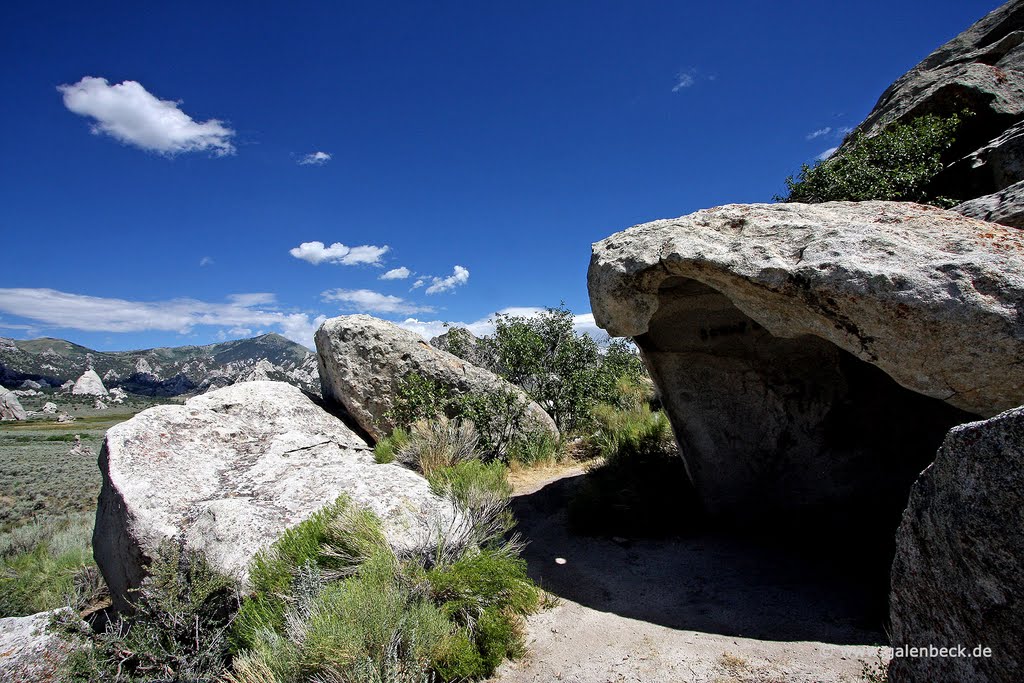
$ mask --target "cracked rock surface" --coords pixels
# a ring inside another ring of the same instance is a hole
[[[399,552],[414,552],[430,543],[438,528],[451,528],[460,519],[451,504],[433,494],[423,476],[396,465],[378,465],[369,446],[343,423],[294,386],[280,382],[258,381],[238,384],[192,398],[181,406],[157,406],[108,430],[99,460],[103,478],[93,542],[95,557],[119,610],[125,607],[129,589],[139,586],[150,558],[161,543],[172,538],[203,554],[213,567],[245,584],[248,564],[257,551],[271,544],[281,533],[344,494],[381,517],[388,540]]]

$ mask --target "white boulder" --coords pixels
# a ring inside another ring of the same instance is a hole
[[[141,583],[147,563],[162,542],[173,539],[202,554],[213,567],[246,585],[249,560],[286,530],[344,494],[379,515],[390,543],[398,552],[418,552],[436,540],[437,531],[462,522],[451,503],[433,494],[425,478],[397,465],[376,464],[371,448],[347,426],[292,385],[259,381],[238,384],[189,399],[183,406],[155,406],[108,430],[99,459],[103,480],[93,541],[95,557],[118,609],[127,607],[128,591]]]

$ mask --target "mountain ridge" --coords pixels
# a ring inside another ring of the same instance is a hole
[[[60,338],[44,337],[28,340],[18,340],[0,337],[0,384],[17,389],[26,379],[57,387],[74,380],[90,368],[96,370],[108,388],[120,387],[131,393],[155,396],[169,396],[197,393],[247,380],[268,379],[288,382],[308,391],[319,392],[315,355],[305,347],[273,332],[255,337],[197,346],[163,347],[122,351],[98,351]]]

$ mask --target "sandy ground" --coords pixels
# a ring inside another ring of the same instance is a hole
[[[581,476],[579,468],[532,475],[518,482],[514,507],[522,535],[530,542],[525,553],[532,577],[557,599],[557,604],[527,620],[528,656],[502,666],[494,680],[502,683],[547,681],[598,682],[614,681],[730,683],[847,682],[862,681],[862,665],[877,666],[879,654],[888,655],[882,630],[884,595],[865,587],[855,572],[815,553],[813,547],[780,548],[778,543],[709,533],[669,540],[580,538],[567,533],[565,507]]]

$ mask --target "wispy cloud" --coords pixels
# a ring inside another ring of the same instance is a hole
[[[827,149],[820,153],[816,158],[816,160],[821,161],[827,160],[829,158],[838,150],[838,145]]]
[[[201,123],[194,120],[179,108],[180,102],[159,99],[150,93],[138,82],[129,80],[111,86],[105,78],[85,76],[78,83],[59,85],[65,107],[74,113],[94,119],[91,132],[108,135],[123,143],[169,156],[185,152],[209,151],[218,156],[233,154],[236,150],[230,141],[235,132],[218,120],[211,119]]]
[[[213,257],[205,256],[200,259],[199,264],[200,267],[210,266],[215,264]]]
[[[411,276],[411,271],[406,267],[401,267],[389,270],[380,276],[379,279],[384,280],[401,280],[406,279]]]
[[[349,247],[339,242],[326,246],[323,242],[317,241],[303,243],[288,252],[294,257],[316,265],[323,263],[330,263],[343,265],[378,264],[381,257],[390,250],[389,246],[382,246],[364,245],[353,247]]]
[[[408,315],[435,311],[432,307],[418,305],[396,296],[381,293],[366,289],[349,290],[345,289],[332,289],[322,293],[322,299],[326,302],[337,302],[342,304],[343,309],[358,312],[365,312]]]
[[[672,88],[673,93],[692,87],[696,82],[697,71],[696,68],[691,67],[682,71],[677,74],[675,84]]]
[[[65,328],[95,332],[123,332],[168,331],[186,334],[196,327],[206,326],[256,329],[277,328],[286,337],[311,347],[313,334],[327,316],[269,309],[264,306],[274,301],[273,295],[265,293],[233,294],[226,303],[209,302],[187,298],[148,302],[114,298],[96,297],[41,288],[0,288],[0,311],[34,321],[53,328]]]
[[[332,159],[332,155],[329,153],[321,151],[317,151],[304,155],[298,162],[299,165],[311,165],[322,166]]]
[[[806,140],[813,140],[830,134],[834,130],[830,127],[825,127],[814,131],[806,135]]]
[[[468,281],[470,273],[467,269],[459,265],[455,265],[453,269],[453,274],[446,277],[432,277],[430,280],[431,283],[424,292],[429,295],[450,291],[460,286],[465,285]],[[414,288],[421,285],[415,284]]]

